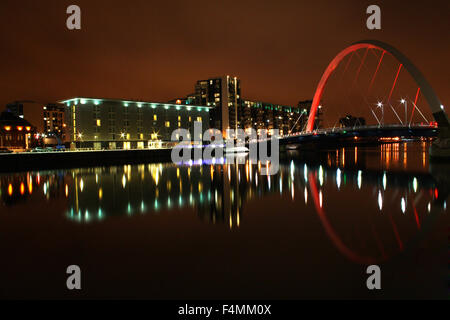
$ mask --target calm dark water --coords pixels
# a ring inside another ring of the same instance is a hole
[[[449,298],[448,241],[450,222],[447,206],[449,187],[449,164],[429,164],[427,143],[387,144],[381,147],[332,150],[313,157],[292,153],[282,159],[279,174],[271,177],[260,175],[261,163],[223,164],[219,158],[215,164],[154,164],[17,173],[0,175],[1,202],[0,207],[0,297],[5,298],[151,298],[156,299],[239,298]],[[82,272],[82,291],[72,293],[66,289],[66,267],[73,264],[80,265]],[[382,291],[369,291],[366,286],[366,267],[371,264],[380,265],[382,273]]]

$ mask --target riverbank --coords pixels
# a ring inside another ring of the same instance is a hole
[[[32,170],[58,169],[80,167],[91,167],[143,163],[166,162],[171,161],[171,149],[165,149],[120,150],[84,151],[48,152],[36,153],[22,153],[0,154],[0,172],[16,172]]]

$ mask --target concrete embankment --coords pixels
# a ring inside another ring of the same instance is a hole
[[[61,152],[25,153],[0,154],[0,172],[13,172],[35,170],[54,169],[105,166],[142,163],[167,162],[171,162],[171,149],[146,149],[142,150],[115,150],[93,151],[69,151]]]

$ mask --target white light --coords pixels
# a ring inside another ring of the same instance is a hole
[[[378,102],[377,106],[381,108],[383,105],[381,102]]]
[[[442,105],[440,106],[443,111],[444,109],[444,105]]]
[[[406,210],[406,202],[404,198],[402,196],[401,201],[401,209],[404,214]]]
[[[414,192],[417,192],[418,183],[416,178],[414,176],[413,183],[413,188]]]
[[[323,184],[324,178],[324,174],[322,166],[320,166],[319,169],[319,178],[320,186],[324,185]]]
[[[321,209],[323,206],[323,195],[321,190],[319,193],[319,203]]]
[[[381,191],[379,191],[378,196],[378,203],[380,211],[382,210],[383,204],[383,200],[382,196]]]
[[[383,189],[386,190],[387,182],[386,172],[385,174],[384,172],[383,179]]]
[[[358,188],[361,189],[362,183],[362,172],[360,169],[358,172],[358,182],[357,180],[358,184]]]
[[[401,99],[400,103],[401,102],[403,104],[407,103],[406,102],[406,100],[405,99]]]
[[[336,182],[338,189],[340,189],[341,181],[341,172],[339,168],[338,168],[336,172]]]
[[[305,206],[307,204],[308,198],[308,194],[306,186],[304,190]]]

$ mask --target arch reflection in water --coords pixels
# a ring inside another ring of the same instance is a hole
[[[130,166],[49,171],[14,174],[0,176],[2,208],[12,208],[20,203],[33,202],[40,203],[58,199],[66,201],[66,218],[78,223],[96,223],[119,216],[132,217],[137,215],[158,214],[187,209],[195,211],[200,219],[213,223],[220,223],[233,229],[246,225],[246,215],[259,216],[253,207],[257,200],[276,199],[282,203],[293,203],[289,208],[295,214],[317,214],[332,241],[343,251],[375,260],[381,259],[404,249],[404,244],[420,230],[423,222],[434,209],[446,210],[447,183],[435,179],[449,170],[436,168],[437,174],[427,168],[422,168],[422,155],[406,157],[407,164],[418,159],[418,163],[406,171],[397,169],[405,165],[402,157],[392,156],[392,150],[407,150],[404,152],[416,152],[413,148],[401,146],[391,149],[382,146],[374,156],[369,156],[371,151],[350,148],[327,152],[313,160],[302,160],[297,156],[282,163],[278,175],[269,177],[261,174],[262,163],[227,164],[222,158],[210,163],[195,162],[184,164],[146,164]],[[386,153],[398,160],[387,167]],[[270,212],[272,219],[277,219],[280,212]],[[381,160],[375,163],[374,158]]]

